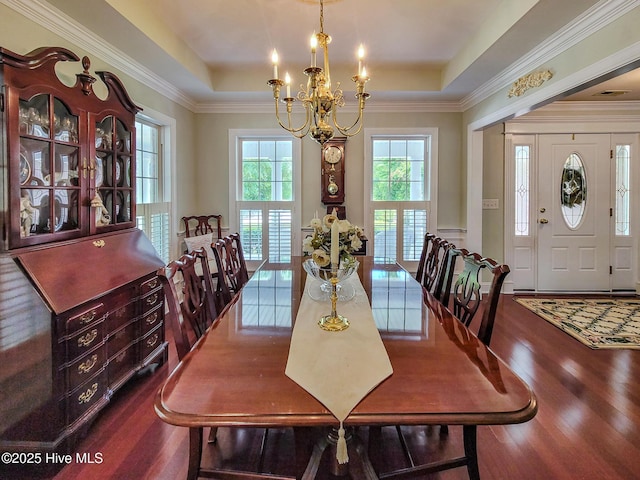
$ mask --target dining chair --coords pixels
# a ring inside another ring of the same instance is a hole
[[[424,275],[427,258],[432,248],[433,242],[437,235],[427,232],[424,237],[421,253],[416,272],[415,278],[418,282],[422,284]]]
[[[438,300],[442,302],[447,299],[448,294],[444,289],[450,288],[450,284],[446,284],[446,279],[448,251],[456,246],[443,239],[436,237],[433,242],[433,244],[426,261],[425,270],[422,283],[424,288],[431,293]]]
[[[449,243],[442,260],[442,264],[437,279],[434,291],[438,293],[433,295],[446,307],[449,307],[450,301],[451,291],[453,284],[458,257],[461,257],[466,250],[456,248],[454,244]]]
[[[172,330],[179,361],[185,357],[212,324],[216,321],[218,316],[214,298],[215,294],[211,275],[209,271],[206,250],[202,248],[182,256],[178,259],[171,262],[165,267],[158,270],[157,274],[161,281],[167,304],[167,311],[166,318]],[[212,474],[231,479],[270,478],[261,474],[264,458],[268,430],[264,429],[257,473],[214,470]],[[198,476],[208,476],[210,472],[201,469],[203,433],[203,427],[190,427],[190,434],[195,440],[189,443],[191,448],[198,448],[197,455],[189,457],[199,459],[198,464],[189,465],[189,471]],[[218,428],[211,428],[207,443],[215,443]],[[199,262],[202,268],[202,276],[197,272],[195,266]],[[182,284],[182,296],[178,295],[177,285]],[[209,478],[219,478],[215,476]]]
[[[503,283],[510,270],[508,265],[500,265],[495,260],[461,249],[460,251],[464,264],[463,270],[458,276],[453,288],[452,296],[453,300],[453,313],[465,326],[469,327],[476,313],[482,304],[483,308],[480,324],[477,329],[477,336],[486,346],[490,345],[499,298]],[[488,292],[483,300],[481,293],[481,277],[483,269],[490,272],[492,276]]]
[[[181,219],[184,225],[186,238],[204,235],[210,233],[216,233],[216,239],[222,238],[222,228],[221,224],[222,220],[222,215],[215,214],[211,215],[206,215],[184,216]]]
[[[232,246],[232,250],[234,257],[237,261],[239,268],[239,281],[242,286],[248,282],[249,278],[248,271],[244,255],[244,253],[241,241],[240,235],[237,231],[229,236],[231,240]]]
[[[210,325],[214,322],[217,316],[217,312],[214,300],[214,291],[209,271],[206,250],[198,249],[183,255],[158,271],[158,275],[162,282],[167,303],[168,317],[168,322],[173,333],[179,360],[185,356]],[[202,277],[196,271],[196,263],[199,263],[203,271]],[[176,288],[178,281],[181,285],[181,301]]]
[[[483,257],[477,253],[470,252],[465,249],[450,249],[451,269],[450,274],[455,266],[455,259],[459,256],[464,260],[464,266],[462,272],[458,274],[452,293],[452,314],[465,325],[469,328],[481,304],[483,309],[481,319],[475,334],[479,340],[487,346],[490,346],[491,339],[496,316],[497,307],[503,283],[510,270],[509,265],[501,265],[491,258]],[[491,272],[492,278],[487,295],[483,299],[481,292],[481,277],[483,269]],[[441,425],[441,434],[446,435],[448,431],[448,425]]]
[[[247,282],[249,278],[240,238],[239,234],[236,233],[218,240],[212,246],[216,262],[218,274],[218,280],[216,289],[219,305],[223,307],[230,302],[232,297],[238,293]]]
[[[231,285],[232,283],[229,278],[230,264],[227,254],[227,249],[225,239],[219,239],[211,245],[214,255],[218,274],[215,289],[215,298],[216,304],[219,309],[222,309],[231,302],[233,297]]]
[[[483,257],[476,253],[472,253],[465,249],[459,249],[449,245],[445,252],[444,261],[436,281],[440,285],[442,294],[440,300],[444,307],[448,307],[450,294],[457,258],[461,257],[465,263],[463,269],[458,275],[451,294],[452,300],[452,312],[457,319],[468,328],[482,304],[482,317],[476,335],[479,341],[489,346],[493,330],[499,298],[503,283],[510,270],[508,265],[501,265],[492,259]],[[463,442],[465,454],[460,460],[460,466],[466,465],[470,479],[475,480],[479,479],[479,471],[477,461],[477,450],[476,446],[477,430],[476,425],[464,425],[463,430]],[[410,465],[409,469],[413,473],[426,473],[428,470],[421,470],[421,465],[416,465],[401,426],[397,425],[395,427],[405,458]],[[492,278],[487,295],[482,298],[481,287],[481,275],[484,270],[491,272]],[[445,438],[449,433],[448,425],[440,425],[440,435]],[[379,428],[370,429],[374,436],[380,435]],[[423,427],[404,427],[411,429]]]

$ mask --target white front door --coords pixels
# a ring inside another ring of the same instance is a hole
[[[539,136],[537,232],[537,287],[539,291],[610,291],[610,284],[611,192],[610,165],[610,134],[590,135],[553,134]]]

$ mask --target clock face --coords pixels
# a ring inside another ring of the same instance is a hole
[[[331,164],[335,164],[339,162],[342,158],[342,151],[339,147],[335,146],[330,146],[325,149],[324,157],[325,161]]]

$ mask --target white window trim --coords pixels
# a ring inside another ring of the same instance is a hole
[[[161,127],[161,133],[160,142],[162,145],[163,167],[163,171],[162,201],[170,203],[169,236],[169,240],[170,244],[169,251],[170,258],[177,258],[181,255],[180,246],[176,234],[175,220],[177,213],[177,206],[175,200],[177,198],[176,171],[176,162],[177,154],[176,150],[177,126],[177,120],[150,107],[142,105],[142,111],[136,116],[156,124]]]
[[[382,137],[386,138],[393,137],[404,138],[412,136],[421,137],[430,136],[430,143],[429,162],[425,170],[429,172],[429,183],[428,187],[429,195],[429,207],[428,211],[430,226],[429,231],[437,234],[437,226],[438,170],[439,157],[438,152],[438,127],[426,127],[424,128],[364,128],[364,227],[365,235],[373,241],[373,204],[371,200],[372,184],[372,140],[376,137]]]
[[[302,188],[301,174],[302,152],[301,140],[286,133],[281,129],[230,129],[228,138],[229,146],[229,231],[234,232],[238,231],[239,225],[237,202],[239,167],[237,160],[241,139],[254,139],[273,138],[292,140],[293,150],[293,176],[292,225],[292,255],[297,256],[302,255],[301,226]]]

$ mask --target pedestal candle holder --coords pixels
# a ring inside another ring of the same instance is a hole
[[[337,290],[337,285],[339,281],[337,274],[337,266],[332,266],[330,282],[331,286],[331,294],[330,298],[331,302],[331,313],[328,315],[322,316],[318,322],[318,324],[323,330],[335,332],[336,331],[343,331],[349,327],[349,322],[347,318],[338,314],[336,310],[338,297]]]

